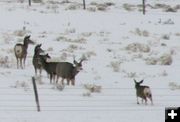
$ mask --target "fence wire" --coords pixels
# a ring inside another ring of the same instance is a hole
[[[173,93],[169,94],[165,94],[164,91],[167,90],[171,90],[168,88],[153,88],[153,92],[155,90],[162,92],[160,93],[153,94],[153,97],[157,99],[156,100],[155,104],[157,104],[157,106],[153,106],[149,108],[143,107],[140,104],[140,108],[135,107],[136,105],[136,100],[135,89],[129,88],[113,88],[115,87],[102,88],[102,92],[98,93],[93,93],[93,96],[88,96],[90,97],[84,96],[82,94],[82,89],[84,88],[79,87],[75,87],[73,88],[65,88],[65,91],[59,91],[55,89],[47,88],[38,88],[39,96],[40,101],[41,111],[53,111],[51,112],[60,111],[64,112],[67,111],[98,111],[112,111],[116,112],[127,111],[161,111],[166,107],[165,103],[171,104],[180,102],[179,101],[179,99],[180,93],[173,94]],[[8,111],[15,112],[17,111],[22,112],[29,112],[36,111],[35,99],[34,98],[33,89],[29,87],[28,91],[24,91],[23,88],[0,87],[0,112]],[[123,91],[127,91],[127,93],[125,92]],[[111,91],[111,93],[108,92]]]

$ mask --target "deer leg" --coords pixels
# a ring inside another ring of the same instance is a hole
[[[19,67],[19,61],[17,57],[16,56],[17,64],[17,70]]]
[[[56,83],[57,84],[58,84],[59,76],[57,76]]]
[[[42,68],[40,68],[39,72],[40,74],[40,78],[42,75],[41,76],[42,73]]]
[[[37,76],[37,68],[34,67],[35,72],[35,76]]]
[[[75,79],[71,79],[71,85],[75,86]]]
[[[144,102],[144,99],[142,97],[141,101],[143,105]]]
[[[25,56],[23,61],[24,67],[25,69],[25,66],[26,56]]]
[[[67,85],[70,85],[70,79],[67,79]]]
[[[139,96],[136,96],[137,100],[137,104],[139,104],[138,97]]]
[[[64,85],[64,78],[61,79],[61,84]]]
[[[20,58],[20,65],[21,69],[23,69],[22,62],[22,58]]]
[[[53,81],[55,84],[55,74],[53,74]]]
[[[153,101],[152,97],[149,97],[150,101],[151,101],[151,105],[153,105]]]
[[[52,84],[52,81],[53,75],[54,74],[50,73],[50,84]]]
[[[145,96],[144,100],[145,98],[145,105],[147,105],[147,98]]]

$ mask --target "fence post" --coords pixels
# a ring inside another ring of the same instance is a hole
[[[31,0],[29,0],[29,6],[31,6]]]
[[[37,111],[40,112],[40,107],[38,95],[36,84],[35,79],[36,78],[32,77],[33,88],[34,88],[35,99],[37,107]]]
[[[86,9],[86,5],[85,0],[83,0],[83,5],[85,10]]]
[[[145,0],[142,0],[143,8],[143,14],[144,16],[146,12],[145,7],[146,7]]]

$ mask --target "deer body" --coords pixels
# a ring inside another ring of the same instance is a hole
[[[59,62],[47,62],[47,59],[51,57],[47,54],[45,55],[41,55],[40,57],[42,64],[42,65],[45,70],[50,76],[50,83],[52,83],[52,79],[54,79],[55,82],[56,71],[56,67],[58,63]]]
[[[27,54],[28,44],[34,44],[34,42],[30,40],[30,36],[26,36],[24,39],[24,43],[22,44],[19,43],[15,45],[14,49],[15,55],[17,62],[17,68],[19,68],[19,61],[20,63],[20,67],[23,68],[22,64],[22,60],[23,60],[24,66],[25,69],[25,62]]]
[[[147,103],[147,99],[150,99],[151,103],[152,104],[153,104],[152,95],[151,91],[149,86],[144,86],[139,84],[143,83],[143,80],[139,82],[136,82],[136,80],[134,80],[135,84],[136,91],[137,103],[138,105],[139,103],[138,98],[139,96],[142,100],[142,103],[144,100],[146,105]]]
[[[74,61],[74,65],[76,66],[73,66],[73,64],[68,62],[60,62],[57,64],[56,71],[57,79],[56,83],[58,83],[58,80],[60,76],[62,79],[61,81],[64,86],[64,79],[68,80],[67,81],[67,85],[70,85],[70,81],[72,86],[73,85],[75,85],[75,77],[82,69],[82,61],[85,59],[83,59],[79,62],[75,61],[75,58]]]
[[[40,76],[43,68],[43,66],[40,58],[40,54],[45,52],[44,51],[44,50],[41,49],[41,44],[40,44],[36,45],[36,46],[34,50],[34,54],[32,62],[35,70],[35,75],[37,75],[37,70],[39,70],[39,72]]]

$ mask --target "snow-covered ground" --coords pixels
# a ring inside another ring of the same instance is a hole
[[[87,10],[83,10],[82,0],[70,0],[69,4],[61,0],[54,2],[46,0],[42,3],[33,3],[30,8],[26,0],[0,0],[0,95],[0,122],[73,122],[131,122],[164,122],[165,118],[165,107],[172,106],[180,106],[180,74],[180,57],[180,4],[179,0],[156,0],[148,1],[147,6],[147,12],[144,16],[141,11],[141,0],[87,0]],[[31,80],[30,78],[35,75],[32,60],[35,45],[29,45],[26,65],[26,69],[17,69],[13,48],[16,43],[22,42],[25,35],[31,35],[31,39],[37,44],[42,43],[42,48],[55,60],[72,62],[74,55],[78,61],[83,55],[88,58],[83,63],[83,70],[76,77],[76,86],[65,86],[64,91],[59,91],[54,85],[50,84],[46,73],[44,70],[41,78],[37,78],[37,84],[41,108],[41,112],[37,112]],[[150,86],[153,95],[154,105],[136,104],[136,97],[133,79],[139,80],[144,79],[144,84]],[[86,84],[94,84],[102,87],[101,93],[91,93],[83,87]],[[176,12],[170,12],[173,8]],[[20,1],[26,1],[21,3]]]

